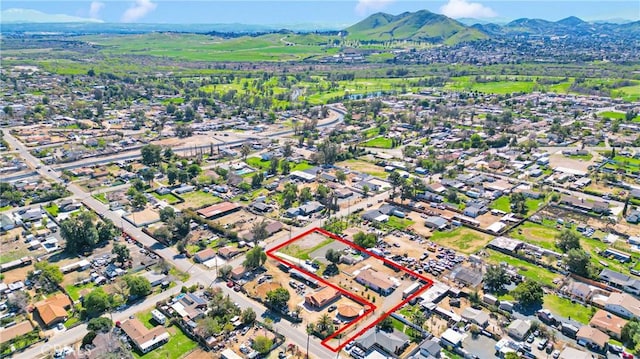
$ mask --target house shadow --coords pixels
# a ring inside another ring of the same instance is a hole
[[[535,316],[537,312],[543,308],[541,304],[539,304],[531,306],[524,307],[518,304],[519,305],[514,306],[514,311],[516,311],[524,315],[529,316],[533,315]]]

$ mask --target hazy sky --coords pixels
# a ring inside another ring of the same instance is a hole
[[[640,0],[616,0],[560,1],[546,0],[526,1],[514,0],[506,1],[472,0],[409,1],[395,0],[335,0],[331,1],[305,0],[287,1],[249,0],[203,1],[157,0],[37,1],[26,0],[14,1],[9,0],[0,2],[2,10],[14,8],[31,9],[50,14],[60,14],[99,19],[106,22],[183,23],[233,23],[256,24],[296,24],[309,23],[345,25],[352,24],[375,12],[382,11],[394,14],[425,9],[457,18],[477,18],[503,21],[524,17],[556,20],[573,15],[588,20],[619,19],[640,20]]]

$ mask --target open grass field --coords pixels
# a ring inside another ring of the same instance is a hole
[[[586,325],[590,320],[594,312],[590,308],[578,303],[573,303],[568,299],[562,298],[553,294],[548,294],[544,296],[543,307],[550,310],[554,314],[561,317],[572,319]]]
[[[387,222],[384,224],[395,229],[402,230],[406,229],[407,228],[415,223],[413,220],[405,218],[400,218],[393,216],[391,216]]]
[[[211,205],[216,203],[223,202],[220,198],[204,192],[200,191],[196,191],[192,192],[181,194],[181,196],[186,202],[176,205],[182,209],[185,208],[200,208]]]
[[[565,81],[550,85],[541,85],[537,83],[535,78],[526,76],[498,76],[492,79],[495,81],[478,82],[471,76],[454,77],[445,87],[446,89],[455,90],[477,91],[478,92],[496,94],[506,94],[522,92],[527,93],[531,92],[537,89],[545,89],[551,92],[565,93],[569,91],[570,81]]]
[[[632,86],[622,87],[612,91],[612,96],[621,98],[626,101],[636,101],[640,100],[640,83],[635,82],[638,84]],[[640,121],[640,115],[634,119]]]
[[[336,164],[336,165],[342,167],[346,167],[354,171],[360,172],[384,179],[389,175],[385,172],[383,168],[374,164],[363,160],[354,159],[350,159]]]
[[[509,234],[510,237],[521,240],[528,243],[534,244],[547,249],[557,251],[555,245],[556,237],[561,233],[553,225],[545,223],[546,225],[539,224],[527,221],[513,230]]]
[[[593,157],[594,156],[590,153],[589,153],[585,155],[573,155],[567,156],[572,159],[576,159],[586,161],[590,161]]]
[[[362,146],[366,147],[381,148],[388,149],[392,148],[392,140],[388,138],[382,137],[378,137],[366,141],[362,143]]]
[[[450,231],[440,232],[434,232],[430,239],[435,242],[446,247],[451,248],[466,254],[472,254],[485,247],[487,243],[491,241],[494,237],[465,227],[459,227]]]
[[[544,268],[520,259],[489,249],[485,250],[489,255],[488,262],[495,264],[499,264],[503,262],[507,263],[518,269],[519,274],[520,274],[527,278],[538,282],[546,286],[553,287],[553,280],[559,276],[551,272]]]
[[[248,157],[245,162],[250,166],[256,169],[264,171],[270,169],[270,160],[263,161],[260,157]],[[303,171],[314,166],[305,161],[301,161],[298,163],[290,162],[290,172],[297,171]],[[281,160],[278,168],[280,172],[282,169],[282,162]]]
[[[170,193],[169,193],[162,195],[159,194],[154,191],[152,192],[151,192],[154,197],[160,200],[166,201],[168,204],[172,205],[180,202],[180,199],[178,198],[174,195]]]
[[[599,116],[603,118],[616,119],[624,119],[625,117],[625,113],[621,112],[613,111],[607,111],[599,113]]]
[[[302,35],[296,35],[295,40],[302,41],[298,43],[290,41],[285,34],[269,34],[255,37],[246,36],[230,39],[224,39],[217,37],[195,34],[152,33],[136,35],[127,35],[125,42],[121,36],[110,36],[95,35],[82,38],[102,47],[101,52],[106,55],[143,54],[148,56],[165,57],[188,61],[288,61],[301,60],[318,56],[330,56],[338,52],[338,48],[325,46],[325,41],[329,41],[329,37],[321,38],[315,37],[316,41],[309,41]]]
[[[495,200],[490,204],[490,208],[499,210],[503,211],[507,213],[511,212],[510,201],[509,197],[505,196],[501,196],[501,197]]]
[[[193,350],[197,348],[198,344],[185,335],[179,327],[175,326],[172,326],[167,329],[170,335],[170,338],[168,342],[160,347],[142,355],[135,351],[133,352],[135,358],[153,359],[176,358],[180,358]]]

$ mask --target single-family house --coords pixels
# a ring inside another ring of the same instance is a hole
[[[66,321],[68,316],[67,309],[71,308],[72,303],[68,296],[62,293],[58,293],[46,299],[35,304],[35,310],[45,327],[50,327],[56,324]]]
[[[576,335],[576,339],[579,345],[583,345],[595,351],[601,351],[605,349],[610,338],[608,335],[593,327],[587,326],[582,326]]]
[[[487,326],[489,321],[489,314],[481,310],[472,308],[473,307],[467,307],[462,311],[461,317],[465,320],[469,322],[474,323],[483,328]]]
[[[303,215],[311,215],[311,214],[319,212],[325,208],[325,206],[319,202],[317,201],[310,201],[299,207],[299,208]]]
[[[454,330],[449,327],[441,336],[440,341],[441,339],[441,344],[445,347],[449,347],[456,348],[461,346],[462,342],[466,336],[465,335]]]
[[[369,330],[357,339],[356,340],[357,345],[365,351],[368,352],[378,349],[391,356],[398,356],[406,349],[409,344],[409,337],[403,333],[395,330],[392,332],[386,332],[374,327]]]
[[[565,293],[564,294],[574,299],[577,299],[585,303],[589,301],[593,295],[593,291],[591,287],[585,283],[576,281],[572,281],[561,290]]]
[[[565,347],[558,358],[559,359],[593,359],[593,357],[590,353],[570,347]]]
[[[237,267],[232,269],[231,273],[231,277],[236,280],[240,279],[243,277],[246,272],[246,268],[243,266],[241,265]]]
[[[205,249],[198,252],[194,255],[194,260],[199,263],[202,263],[215,257],[217,253],[214,249],[210,248]]]
[[[218,255],[225,259],[229,259],[235,256],[240,253],[240,251],[237,247],[231,246],[226,246],[219,249],[218,250]]]
[[[426,358],[439,358],[442,348],[439,342],[436,338],[432,338],[422,342],[419,347],[419,354]]]
[[[120,328],[134,346],[143,353],[147,353],[156,348],[166,343],[170,338],[168,331],[162,326],[157,326],[151,329],[146,328],[138,319],[128,319],[120,324]]]
[[[601,331],[620,341],[622,329],[628,321],[604,310],[600,309],[594,314],[589,323],[590,326],[595,328]]]
[[[267,234],[267,238],[278,232],[284,228],[283,224],[281,222],[277,221],[271,221],[265,226],[265,230]],[[242,234],[242,238],[246,241],[252,241],[254,240],[253,236],[253,231],[249,230],[250,231],[247,231]]]
[[[153,271],[145,271],[141,276],[147,279],[150,283],[152,287],[155,287],[162,284],[166,279],[168,277],[164,274],[162,273],[157,273]]]
[[[387,276],[380,272],[375,271],[371,269],[366,269],[360,271],[356,277],[356,281],[361,284],[373,290],[378,292],[383,295],[388,295],[394,291],[395,287],[394,282],[387,278]]]
[[[529,332],[531,328],[531,322],[527,320],[515,319],[507,328],[507,334],[516,340],[521,341],[526,337]]]
[[[628,275],[606,268],[601,271],[599,275],[599,279],[607,283],[612,286],[623,290],[623,291],[637,295],[640,294],[640,281],[637,277]]]
[[[611,293],[611,295],[607,298],[604,309],[608,311],[618,315],[624,318],[640,318],[640,301],[631,295],[626,293]]]

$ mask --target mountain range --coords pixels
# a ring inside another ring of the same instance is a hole
[[[346,39],[371,42],[381,42],[393,40],[408,40],[453,45],[461,42],[522,36],[576,36],[585,37],[596,36],[601,37],[606,36],[618,39],[632,40],[640,38],[640,21],[630,22],[587,22],[573,16],[557,21],[522,18],[510,22],[492,23],[470,19],[455,20],[446,16],[425,10],[414,12],[406,12],[396,15],[379,12],[371,15],[363,20],[340,31]],[[0,12],[2,32],[18,32],[97,33],[141,33],[159,31],[163,32],[170,31],[199,33],[258,34],[275,32],[285,28],[285,26],[250,25],[244,24],[146,24],[100,23],[98,20],[61,15],[52,15],[26,9],[8,9]],[[302,24],[295,26],[286,26],[288,30],[302,32],[314,32],[337,33],[337,29],[321,25]]]
[[[588,22],[573,16],[555,22],[546,20],[522,18],[500,25],[492,23],[477,23],[469,26],[443,15],[433,13],[425,10],[414,12],[407,12],[397,15],[392,15],[384,13],[376,13],[357,23],[345,29],[345,36],[353,40],[372,41],[405,40],[423,41],[435,43],[454,44],[465,41],[470,41],[519,35],[562,36],[609,36],[640,37],[640,21],[621,23],[596,23]],[[464,19],[467,24],[470,19]]]

